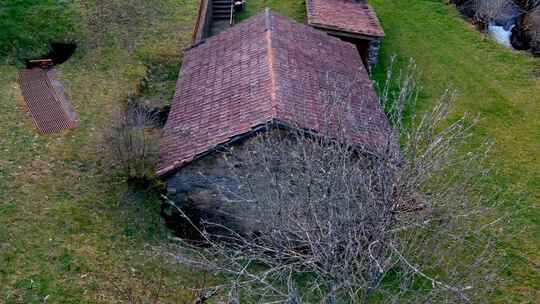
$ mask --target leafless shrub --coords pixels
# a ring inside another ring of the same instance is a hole
[[[514,3],[519,6],[522,10],[527,11],[529,11],[539,6],[540,6],[540,0],[513,0]]]
[[[482,27],[486,26],[492,21],[500,15],[509,6],[514,4],[511,0],[472,0],[471,4],[475,13],[474,18]]]
[[[380,100],[389,111],[393,127],[392,135],[379,153],[374,154],[357,145],[351,135],[358,124],[350,124],[346,94],[340,91],[352,84],[336,83],[335,90],[322,93],[329,98],[329,116],[340,114],[339,124],[317,135],[293,127],[284,132],[265,132],[246,145],[247,153],[227,153],[223,156],[230,165],[230,177],[236,186],[216,184],[228,202],[239,207],[229,215],[251,227],[247,233],[237,231],[234,227],[210,222],[192,223],[202,236],[202,244],[181,240],[169,253],[183,263],[225,275],[232,281],[222,286],[223,290],[231,290],[230,304],[242,297],[258,303],[486,303],[494,275],[491,263],[495,257],[490,228],[499,221],[494,218],[478,188],[487,171],[484,166],[489,144],[471,149],[468,141],[475,120],[465,116],[447,122],[457,95],[448,89],[433,109],[418,117],[411,115],[412,127],[405,127],[404,114],[405,105],[416,100],[415,76],[403,74],[398,91],[391,90],[393,83],[389,80]],[[176,208],[188,221],[192,221],[181,208]],[[221,233],[213,233],[215,226],[219,226]]]
[[[144,107],[134,102],[128,102],[124,108],[116,115],[111,120],[108,126],[103,129],[103,149],[108,165],[116,167],[118,169],[129,178],[136,179],[141,179],[146,177],[152,172],[158,153],[157,133],[153,128],[156,126],[156,118],[154,114]]]

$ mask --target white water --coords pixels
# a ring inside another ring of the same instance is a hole
[[[512,46],[510,40],[511,35],[511,31],[514,26],[513,24],[509,29],[510,30],[505,30],[503,26],[499,26],[494,24],[490,24],[488,27],[488,31],[489,35],[493,37],[496,41],[505,46],[505,47],[512,48]]]

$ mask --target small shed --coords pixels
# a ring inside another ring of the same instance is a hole
[[[306,0],[307,18],[307,22],[310,26],[324,31],[333,36],[354,44],[357,48],[364,63],[368,68],[375,65],[378,60],[378,55],[380,47],[380,41],[385,35],[384,31],[375,12],[371,6],[367,4],[367,0]]]

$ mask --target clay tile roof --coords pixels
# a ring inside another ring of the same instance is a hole
[[[355,84],[348,90],[353,96],[350,107],[363,128],[354,135],[359,143],[373,147],[386,141],[388,134],[388,124],[356,48],[352,45],[305,25],[301,25],[267,10],[227,30],[186,51],[170,112],[161,140],[160,157],[157,174],[164,175],[173,171],[200,157],[218,146],[229,142],[237,136],[248,133],[255,128],[271,123],[279,123],[298,126],[317,132],[322,126],[324,107],[328,105],[321,95],[327,85],[329,72]]]
[[[374,37],[379,38],[384,37],[384,32],[374,11],[368,4],[358,2],[354,0],[306,0],[308,24],[312,26],[322,28],[349,33]]]

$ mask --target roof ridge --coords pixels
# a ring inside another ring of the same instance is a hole
[[[266,30],[272,30],[273,28],[273,21],[272,14],[273,16],[271,9],[268,7],[266,7],[264,12],[265,20]]]
[[[273,118],[277,117],[277,93],[276,72],[274,64],[275,62],[275,56],[272,42],[273,36],[272,37],[273,25],[273,16],[271,11],[268,7],[265,10],[266,36],[267,42],[267,54],[269,71],[270,81],[270,95],[272,111],[272,116]]]

